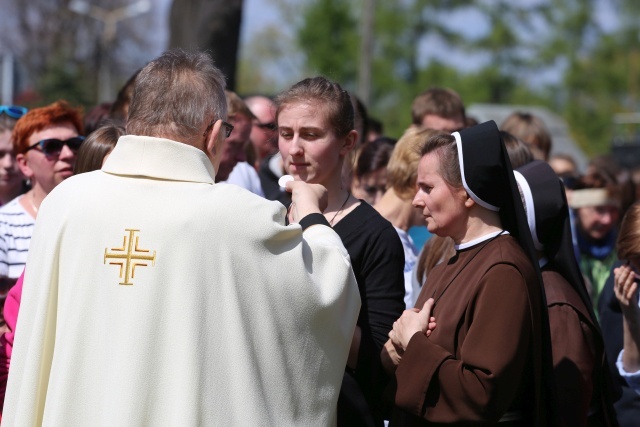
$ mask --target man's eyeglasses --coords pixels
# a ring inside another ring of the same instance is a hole
[[[222,121],[222,126],[224,127],[225,131],[225,138],[228,138],[231,134],[234,128],[234,126],[228,122]],[[211,129],[217,120],[218,119],[214,119],[208,126],[202,136],[206,138],[208,133]]]
[[[262,123],[256,122],[253,124],[263,130],[274,131],[277,129],[277,124],[272,122],[270,123]]]
[[[21,118],[22,116],[28,112],[28,109],[24,107],[20,106],[10,105],[12,106],[0,105],[0,114],[4,113],[5,114],[12,118],[17,119]]]
[[[79,149],[85,139],[83,136],[78,136],[65,140],[56,139],[54,138],[41,140],[32,145],[27,148],[26,152],[37,147],[40,147],[40,151],[47,156],[56,156],[60,154],[64,146],[67,145],[72,152],[76,153]]]

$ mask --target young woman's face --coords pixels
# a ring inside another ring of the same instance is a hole
[[[296,179],[311,183],[323,184],[340,177],[344,155],[350,150],[344,138],[338,138],[329,124],[322,107],[314,103],[296,103],[285,105],[278,115],[278,145],[283,161],[285,170]]]
[[[468,215],[465,203],[468,197],[464,188],[456,189],[447,183],[440,174],[440,163],[437,154],[432,152],[422,157],[419,164],[417,184],[418,190],[413,202],[413,206],[421,210],[427,227],[430,232],[442,237],[451,237],[455,240],[465,233]]]

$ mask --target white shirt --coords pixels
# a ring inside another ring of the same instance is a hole
[[[246,189],[259,196],[265,197],[257,171],[250,165],[246,162],[238,162],[225,182],[227,183],[236,185]]]
[[[413,280],[414,273],[413,272],[415,266],[418,260],[418,251],[414,244],[412,239],[406,231],[394,226],[394,227],[400,238],[404,251],[405,264],[404,265],[404,273],[405,293],[404,300],[407,309],[413,308],[420,292],[420,287],[417,281]]]
[[[24,269],[30,244],[31,238],[35,224],[35,220],[22,206],[18,201],[23,197],[22,195],[15,198],[5,205],[0,208],[0,275],[15,279],[19,277]]]
[[[622,360],[624,351],[624,349],[619,352],[618,358],[616,362],[616,366],[621,377],[626,381],[630,388],[634,390],[636,393],[640,394],[640,371],[631,372],[627,372],[624,368]]]

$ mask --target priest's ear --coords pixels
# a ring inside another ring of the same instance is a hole
[[[29,164],[28,157],[28,153],[21,153],[16,155],[16,160],[18,167],[25,178],[30,179],[33,177],[34,173],[32,169]]]
[[[212,162],[217,170],[220,161],[220,157],[224,147],[225,140],[225,136],[222,130],[222,120],[217,120],[214,124],[211,130],[205,137],[205,152]]]

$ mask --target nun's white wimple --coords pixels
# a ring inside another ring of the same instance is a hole
[[[464,188],[472,199],[481,206],[485,208],[496,212],[501,209],[483,200],[476,195],[470,188],[467,183],[465,176],[464,164],[462,148],[462,143],[460,135],[458,132],[453,132],[452,134],[455,138],[457,147],[460,169],[461,177]]]
[[[535,215],[535,208],[532,193],[529,184],[523,175],[519,171],[514,171],[514,175],[517,183],[524,197],[524,201],[526,208],[526,212],[528,224],[532,237],[535,248],[540,251],[544,250],[544,246],[539,240],[537,234]]]

